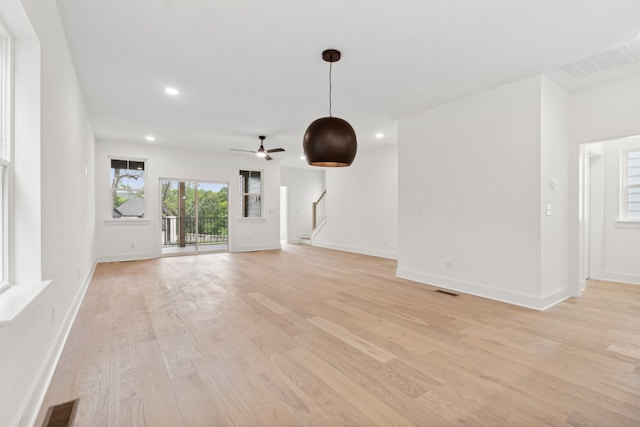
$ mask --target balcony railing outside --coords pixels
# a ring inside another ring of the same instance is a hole
[[[196,218],[185,218],[185,231],[184,236],[186,244],[221,244],[228,243],[228,227],[226,218],[198,218],[198,226],[196,231]],[[174,216],[171,216],[162,218],[162,244],[166,246],[179,245],[179,218]]]

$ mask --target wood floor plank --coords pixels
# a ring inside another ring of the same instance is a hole
[[[328,320],[319,317],[315,317],[307,320],[312,324],[359,350],[365,354],[381,362],[386,362],[395,358],[395,355],[376,345],[371,343],[359,336],[350,332],[350,331],[343,327]]]
[[[607,348],[607,350],[631,357],[640,361],[640,345],[630,344],[621,344],[616,343],[610,344]]]
[[[314,426],[433,425],[612,426],[640,425],[640,286],[590,280],[582,297],[570,299],[542,313],[464,294],[454,297],[434,292],[437,288],[395,277],[396,261],[302,245],[285,245],[282,250],[245,253],[224,253],[98,264],[61,356],[35,425],[40,425],[49,406],[78,398],[77,426]]]
[[[328,363],[307,349],[301,348],[297,348],[288,352],[293,359],[302,365],[306,366],[309,370],[314,372],[328,385],[356,408],[366,415],[374,425],[379,425],[410,426],[415,425],[399,413],[384,403],[354,381],[334,368]]]
[[[283,314],[289,312],[290,310],[258,292],[254,292],[246,294],[271,310],[276,314]]]
[[[136,358],[135,383],[136,387],[140,392],[140,396],[142,400],[144,419],[146,425],[174,427],[184,426],[178,403],[176,400],[159,344],[153,341],[136,342]]]
[[[288,354],[288,350],[279,347],[266,337],[260,336],[251,340],[259,351],[271,360],[277,365],[279,374],[284,375],[301,393],[300,395],[318,423],[311,423],[311,425],[326,425],[363,426],[368,424],[369,420],[358,410],[352,406],[341,396],[325,383],[313,372],[308,370],[306,366],[295,363]]]
[[[110,425],[121,426],[129,426],[144,425],[144,418],[141,391],[135,381],[137,367],[136,346],[136,335],[132,329],[129,334],[123,333],[114,334],[112,338],[112,352],[110,372],[109,399]]]

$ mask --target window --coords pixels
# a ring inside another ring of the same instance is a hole
[[[12,145],[12,101],[11,97],[13,84],[12,79],[12,38],[0,19],[0,242],[0,290],[7,287],[10,279],[9,268],[9,231],[11,191],[12,157],[11,149]]]
[[[145,161],[133,160],[111,159],[111,173],[112,213],[112,218],[144,218],[144,203]]]
[[[621,169],[622,173],[621,200],[621,220],[634,221],[640,221],[640,149],[627,150],[622,152],[622,165]]]
[[[239,177],[240,212],[242,218],[260,218],[262,215],[262,196],[261,173],[260,171],[256,171],[240,170]]]

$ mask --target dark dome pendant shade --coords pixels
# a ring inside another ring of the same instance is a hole
[[[340,118],[331,116],[331,66],[330,64],[329,83],[330,87],[329,94],[329,117],[323,117],[312,122],[308,127],[305,133],[303,141],[303,147],[306,159],[309,165],[315,166],[336,167],[343,167],[350,166],[354,159],[357,151],[357,140],[355,132],[351,125],[346,121]],[[322,56],[325,61],[331,64],[340,60],[341,52],[331,49],[323,52]]]

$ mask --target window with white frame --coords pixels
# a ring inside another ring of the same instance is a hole
[[[144,199],[145,177],[145,162],[142,160],[132,160],[111,158],[111,167],[110,171],[112,204],[112,218],[143,218],[145,207]]]
[[[10,214],[12,163],[12,128],[11,128],[13,113],[12,90],[13,85],[12,78],[12,45],[13,41],[8,29],[4,27],[2,20],[0,18],[0,241],[0,291],[9,285],[11,276],[9,269],[9,252],[10,244],[9,240]]]
[[[621,169],[622,173],[621,179],[622,183],[621,188],[621,212],[620,219],[628,221],[640,221],[640,149],[622,150],[622,165]]]
[[[262,217],[262,171],[239,170],[239,199],[240,203],[239,210],[241,218],[258,218]]]

